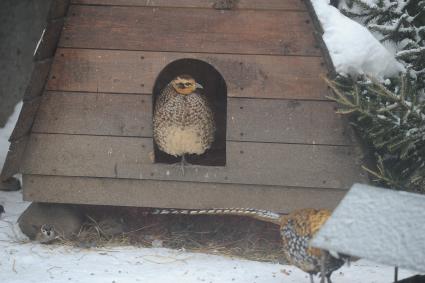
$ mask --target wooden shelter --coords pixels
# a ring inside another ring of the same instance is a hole
[[[74,203],[155,207],[194,208],[217,207],[247,207],[271,209],[284,212],[303,207],[334,207],[353,183],[363,179],[359,167],[360,153],[347,123],[335,114],[336,105],[325,97],[330,93],[322,77],[333,71],[326,49],[321,40],[322,30],[308,0],[244,0],[234,1],[192,0],[81,0],[61,1],[53,1],[45,32],[35,56],[35,68],[24,99],[24,106],[11,140],[12,144],[2,175],[5,179],[20,171],[23,175],[24,199],[37,202]],[[220,121],[216,155],[219,161],[200,161],[186,170],[183,176],[178,166],[161,162],[155,154],[152,136],[152,94],[173,75],[184,71],[205,80],[211,79],[210,86],[222,79],[216,104]]]

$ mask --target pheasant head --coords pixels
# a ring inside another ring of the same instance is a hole
[[[195,79],[188,75],[181,75],[174,78],[171,82],[171,84],[176,91],[178,93],[184,95],[188,95],[192,93],[197,89],[200,88],[204,88],[200,84],[195,81]]]

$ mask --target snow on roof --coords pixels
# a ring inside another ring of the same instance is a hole
[[[333,213],[331,217],[320,230],[312,242],[313,246],[354,256],[393,266],[397,266],[425,273],[425,196],[417,194],[379,188],[366,185],[355,184],[347,194]]]
[[[396,60],[394,56],[394,50],[391,52],[382,45],[371,33],[367,28],[345,16],[336,8],[330,5],[328,0],[311,0],[312,4],[324,30],[323,39],[326,44],[336,70],[339,74],[348,74],[352,75],[365,74],[379,79],[393,76],[404,70],[403,65]]]

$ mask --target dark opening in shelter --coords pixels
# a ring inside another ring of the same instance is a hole
[[[216,126],[214,141],[210,149],[200,155],[193,154],[186,155],[186,159],[190,164],[216,166],[224,166],[226,163],[226,128],[227,106],[227,88],[226,83],[221,74],[211,65],[203,61],[195,59],[180,59],[168,64],[159,74],[155,82],[153,90],[153,104],[152,111],[154,111],[156,100],[165,86],[177,76],[184,74],[189,75],[195,79],[199,83],[203,86],[203,92],[208,100],[213,113]],[[165,163],[170,164],[179,162],[181,158],[170,155],[158,149],[157,145],[154,140],[154,146],[155,162],[160,163]]]

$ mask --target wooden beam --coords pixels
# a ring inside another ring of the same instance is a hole
[[[187,166],[185,175],[182,174],[179,166],[165,164],[153,163],[153,142],[151,138],[96,136],[50,134],[32,134],[26,151],[23,173],[29,174],[99,177],[142,179],[205,182],[230,183],[303,187],[332,188],[348,188],[355,182],[363,181],[358,163],[359,154],[353,147],[286,144],[239,142],[226,142],[226,166],[203,166],[197,165]]]
[[[310,101],[228,98],[227,115],[227,140],[238,141],[316,144],[346,145],[355,144],[349,125],[340,117],[334,113],[335,104],[330,101]],[[151,95],[140,95],[105,93],[86,93],[50,91],[43,95],[43,101],[39,109],[33,128],[33,132],[40,133],[51,133],[147,137],[152,137],[152,104]]]
[[[228,184],[223,184],[142,180],[99,178],[72,177],[33,175],[23,175],[24,195],[24,200],[38,202],[69,203],[104,205],[134,206],[143,207],[195,208],[242,207],[273,210],[278,212],[287,213],[300,208],[324,208],[333,209],[345,194],[346,190],[298,188]]]
[[[169,7],[200,8],[212,8],[216,0],[180,0],[178,1],[172,0],[101,0],[71,0],[72,4],[87,5],[101,5],[124,6],[134,6],[157,7]],[[235,9],[246,9],[267,10],[271,9],[276,10],[304,10],[306,9],[303,1],[297,0],[238,0]]]
[[[8,141],[13,141],[21,138],[29,133],[32,127],[41,100],[40,96],[29,101],[23,101],[23,105],[14,129]]]
[[[24,101],[28,101],[33,99],[36,97],[41,96],[45,85],[47,81],[50,68],[53,58],[48,59],[34,62],[34,65],[30,80],[27,86],[23,99]]]
[[[229,10],[225,11],[210,9],[199,9],[195,10],[184,8],[124,7],[120,6],[85,6],[71,5],[69,11],[69,15],[59,45],[63,47],[103,49],[136,50],[178,52],[197,52],[280,55],[322,56],[313,34],[313,26],[308,13],[303,11],[253,10]]]
[[[327,71],[321,58],[317,57],[295,57],[248,55],[222,55],[218,54],[151,52],[76,49],[58,49],[51,71],[47,89],[52,90],[93,92],[136,93],[148,94],[152,92],[156,79],[163,68],[175,60],[188,58],[199,59],[210,64],[220,72],[227,84],[228,96],[235,97],[325,100],[329,92],[326,84],[322,78]]]

